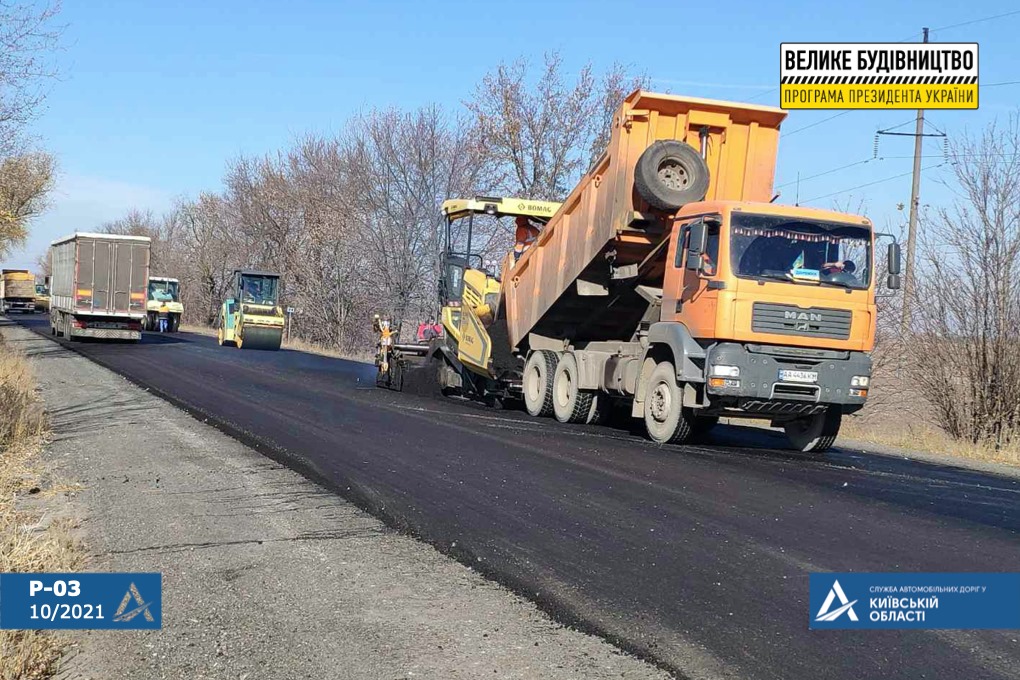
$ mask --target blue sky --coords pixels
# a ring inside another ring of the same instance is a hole
[[[946,27],[1019,10],[1015,0],[880,2],[827,3],[814,0],[731,0],[720,19],[716,10],[681,3],[646,0],[638,5],[600,0],[569,2],[476,2],[222,1],[66,0],[59,20],[67,26],[56,64],[63,75],[52,86],[46,109],[32,130],[58,159],[61,173],[50,211],[34,223],[28,244],[8,264],[30,267],[52,238],[114,219],[133,207],[161,212],[177,197],[218,189],[226,162],[237,155],[273,152],[307,131],[336,132],[351,113],[373,106],[413,107],[435,101],[456,110],[484,73],[502,61],[559,49],[569,69],[591,60],[600,68],[619,60],[650,76],[654,88],[689,95],[778,104],[779,43],[802,41],[894,41],[920,38],[921,26]],[[777,181],[785,202],[794,202],[798,170],[803,178],[871,157],[875,130],[911,121],[913,112],[856,111],[800,131],[839,112],[792,112],[784,127]],[[1009,17],[932,31],[931,41],[979,41],[981,83],[1020,80],[1019,13]],[[879,151],[888,157],[800,183],[802,202],[910,171],[912,146],[910,138],[884,138]],[[1020,85],[982,89],[979,111],[930,112],[930,121],[953,136],[979,129],[996,117],[1006,117],[1020,105]],[[909,176],[815,201],[813,205],[830,208],[835,200],[865,200],[867,213],[880,225],[906,218],[895,206],[909,201]],[[921,202],[939,206],[950,194],[936,182],[944,168],[925,173]],[[941,141],[927,143],[928,165],[941,163]]]

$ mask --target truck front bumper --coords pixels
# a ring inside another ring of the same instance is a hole
[[[838,405],[843,413],[851,413],[862,408],[866,401],[872,367],[871,358],[863,352],[807,349],[796,347],[732,343],[719,343],[709,349],[706,359],[706,393],[713,405],[754,414],[801,415],[820,412],[830,405]]]

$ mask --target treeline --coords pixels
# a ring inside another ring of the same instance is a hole
[[[243,157],[228,163],[221,190],[178,202],[165,216],[135,211],[103,227],[106,231],[150,235],[153,239],[152,274],[180,278],[186,323],[213,324],[235,268],[248,267],[280,272],[283,282],[282,303],[295,309],[292,334],[345,352],[360,351],[371,344],[370,318],[377,312],[414,322],[436,315],[441,234],[439,208],[443,199],[483,194],[552,199],[564,197],[606,143],[612,113],[628,91],[642,84],[618,65],[598,76],[590,65],[568,78],[558,54],[547,55],[537,74],[525,60],[501,65],[484,77],[461,110],[430,105],[416,110],[374,109],[352,118],[338,135],[308,134],[285,149],[257,157]],[[511,247],[512,233],[509,225],[482,230],[475,239],[496,256]]]

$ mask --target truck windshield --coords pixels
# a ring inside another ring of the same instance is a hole
[[[733,213],[731,223],[731,263],[736,277],[788,281],[792,283],[834,285],[857,289],[868,288],[871,276],[871,231],[863,226],[834,222],[792,219],[790,217]]]
[[[149,284],[148,293],[149,299],[162,302],[167,301],[179,302],[179,282],[155,281],[150,280]]]
[[[262,305],[275,305],[277,300],[277,287],[278,279],[274,277],[255,275],[241,275],[241,302]]]
[[[35,289],[36,287],[36,295],[48,295],[48,291],[45,285],[36,284]]]

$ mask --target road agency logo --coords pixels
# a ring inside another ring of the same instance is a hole
[[[858,600],[849,601],[838,581],[839,580],[835,580],[827,595],[821,608],[818,612],[815,618],[815,622],[831,622],[836,620],[844,614],[852,621],[856,622],[860,620],[852,607]],[[833,609],[834,602],[838,599],[840,606]]]
[[[114,621],[119,622],[129,622],[141,614],[145,620],[149,622],[154,622],[154,618],[149,609],[152,603],[144,600],[135,584],[133,581],[130,585],[114,615]],[[128,608],[133,599],[135,607],[128,609]]]

